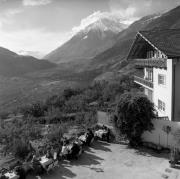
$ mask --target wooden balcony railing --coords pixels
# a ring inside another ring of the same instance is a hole
[[[136,59],[136,66],[137,68],[152,67],[161,68],[165,68],[166,70],[167,66],[167,59],[163,58],[151,58],[149,59]]]
[[[160,117],[154,118],[157,120],[164,120],[169,121],[169,117],[167,116],[162,116],[164,117]]]
[[[142,85],[146,86],[150,88],[153,88],[153,82],[146,80],[143,78],[136,76],[134,76],[134,82],[135,82]]]

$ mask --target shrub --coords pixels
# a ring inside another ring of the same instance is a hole
[[[35,103],[34,103],[28,106],[25,106],[21,108],[21,111],[25,117],[26,116],[40,117],[44,116],[45,112],[46,110],[47,112],[47,106],[43,105],[41,102],[37,102]]]
[[[0,119],[7,119],[9,114],[9,112],[4,111],[0,113]]]
[[[155,118],[154,106],[153,105],[147,98],[147,97],[141,94],[128,93],[124,93],[121,97],[118,103],[117,108],[117,113],[118,119],[115,121],[118,128],[120,129],[121,133],[126,135],[128,139],[131,146],[138,145],[141,143],[141,136],[144,131],[149,130],[149,131],[153,129],[153,125],[151,121],[151,119]]]
[[[25,159],[30,151],[29,150],[27,143],[21,139],[15,139],[13,145],[13,152],[16,158],[17,157],[21,159]]]
[[[79,89],[76,89],[68,88],[64,90],[63,95],[66,100],[67,100],[73,96],[79,95],[79,94],[83,92]]]
[[[27,138],[30,138],[31,140],[38,139],[42,137],[41,134],[42,131],[40,127],[34,125],[33,127],[32,125],[30,126],[31,125],[27,126],[26,130],[25,128],[26,132],[25,130],[24,132]]]
[[[64,133],[65,133],[67,129],[66,125],[61,125],[57,126],[52,126],[49,131],[47,135],[48,142],[52,143],[53,144],[59,143],[61,139],[62,138]]]
[[[83,111],[87,110],[87,105],[85,99],[83,95],[79,95],[75,96],[72,96],[67,102],[66,100],[65,107],[65,112],[69,113],[73,113],[76,112]]]
[[[52,95],[54,96],[48,98],[45,103],[46,105],[49,109],[50,110],[52,111],[54,107],[55,108],[59,108],[59,109],[63,108],[65,101],[65,100],[64,96],[60,95],[61,96],[56,95]]]
[[[85,129],[93,127],[97,124],[97,115],[96,111],[88,111],[90,112],[86,112],[78,113],[76,117],[75,123]]]

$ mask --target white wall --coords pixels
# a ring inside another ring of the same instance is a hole
[[[154,95],[153,90],[147,89],[149,88],[144,88],[144,92],[145,94],[151,102],[155,101],[153,100],[154,98],[153,97]]]
[[[173,60],[169,59],[167,61],[167,69],[165,69],[153,68],[153,72],[154,86],[154,91],[153,89],[154,94],[153,98],[155,106],[157,107],[158,105],[158,99],[164,102],[165,104],[165,112],[161,111],[158,110],[158,114],[160,117],[163,116],[168,116],[169,118],[169,120],[171,120],[172,104],[172,61]],[[159,85],[158,82],[158,74],[162,74],[166,76],[166,85]]]
[[[155,129],[150,132],[144,132],[144,134],[142,136],[143,141],[150,142],[155,143],[153,144],[162,145],[160,146],[171,148],[169,147],[175,146],[179,148],[180,148],[180,122],[175,122],[155,119],[154,121],[153,119],[154,128]],[[171,131],[168,136],[168,139],[167,137],[167,133],[163,130],[166,126],[170,126],[171,127]]]
[[[102,111],[97,111],[97,115],[98,123],[102,125],[111,126],[113,125],[110,123],[110,114],[106,112]]]

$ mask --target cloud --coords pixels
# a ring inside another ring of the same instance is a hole
[[[6,33],[7,31],[10,33],[14,31],[18,31],[22,29],[26,30],[43,28],[46,32],[61,32],[70,31],[73,27],[78,25],[82,18],[86,17],[94,12],[99,10],[104,11],[109,11],[108,0],[6,0],[3,4],[1,0],[0,1],[0,18],[6,14],[9,9],[13,10],[14,9],[20,9],[23,11],[20,13],[14,13],[14,15],[4,17],[7,20],[2,23],[2,28]]]
[[[18,8],[16,9],[8,9],[5,14],[8,18],[8,16],[13,16],[14,15],[22,12],[23,10]]]
[[[180,5],[180,1],[178,0],[109,0],[109,5],[112,12],[118,12],[125,16],[130,18],[133,17],[140,17],[145,16],[151,14],[157,13],[161,13],[171,9],[179,5]]]
[[[0,12],[0,30],[1,30],[3,29],[5,24],[8,25],[13,25],[13,22],[12,17],[16,15],[21,13],[22,11],[23,13],[23,9],[17,8],[11,9],[13,8],[10,8],[5,11],[3,12]]]
[[[112,19],[114,21],[119,21],[117,22],[121,23],[125,22],[125,24],[128,24],[134,20],[129,21],[129,19],[125,18],[122,13],[116,12],[105,12],[97,11],[95,12],[83,19],[81,21],[79,26],[76,26],[72,28],[72,34],[74,34],[82,30],[91,24],[99,20],[100,19],[109,18],[107,19]]]
[[[41,54],[46,54],[61,45],[73,35],[87,26],[101,18],[111,17],[121,22],[122,23],[129,24],[141,17],[146,15],[168,10],[175,7],[180,4],[180,0],[0,0],[0,45],[10,49],[16,52],[22,51],[32,51],[30,53],[40,51]]]
[[[43,57],[45,54],[38,51],[27,51],[21,50],[17,52],[19,55],[27,56],[31,56],[35,57],[39,59]]]
[[[73,27],[72,30],[73,33],[76,33],[80,31],[89,25],[95,22],[103,16],[105,15],[99,11],[98,11],[96,12],[95,12],[87,17],[81,20],[80,25],[78,26]]]
[[[44,33],[45,32],[41,29],[37,29],[33,30],[24,30],[16,32],[7,33],[3,32],[0,29],[0,46],[7,48],[13,51],[18,53],[24,51],[26,51],[39,52],[39,53],[41,57],[45,55],[64,43],[65,41],[69,39],[70,36],[69,33],[52,33],[48,32]],[[38,56],[33,53],[29,53],[30,56],[30,54],[37,57]]]
[[[51,3],[51,0],[23,0],[23,5],[26,6],[35,6],[46,5]]]

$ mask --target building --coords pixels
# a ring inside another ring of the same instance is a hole
[[[133,80],[144,88],[144,92],[147,96],[154,104],[158,114],[158,116],[171,121],[180,121],[180,29],[167,29],[165,30],[161,30],[141,31],[137,33],[135,40],[132,46],[128,55],[128,60],[135,60],[136,67],[137,69],[137,73]]]

